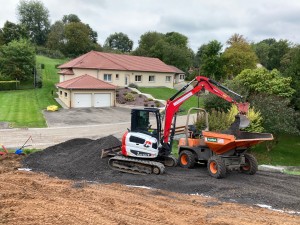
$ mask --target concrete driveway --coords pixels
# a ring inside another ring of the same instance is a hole
[[[58,109],[60,110],[55,112],[47,111],[43,112],[45,118],[47,122],[48,127],[63,127],[76,126],[81,125],[79,126],[91,125],[110,124],[115,123],[128,122],[130,121],[131,113],[131,109],[127,108],[115,107],[109,108],[84,108],[62,109]]]

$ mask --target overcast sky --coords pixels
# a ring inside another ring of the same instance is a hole
[[[41,0],[49,11],[50,15],[51,24],[58,20],[62,19],[63,15],[71,14],[75,14],[80,18],[82,22],[89,24],[98,34],[98,42],[102,45],[110,34],[117,32],[122,32],[128,35],[130,39],[134,41],[134,47],[138,46],[138,42],[141,35],[148,31],[155,31],[163,33],[175,31],[185,35],[189,40],[189,46],[195,51],[203,44],[215,39],[224,44],[229,37],[235,33],[242,34],[247,40],[257,42],[267,38],[286,39],[296,43],[300,44],[300,0],[254,0],[250,1],[242,0]],[[16,9],[19,0],[0,0],[0,27],[2,28],[6,20],[13,22],[18,23]]]

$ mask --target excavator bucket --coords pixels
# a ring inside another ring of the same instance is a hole
[[[249,109],[250,104],[247,102],[243,103],[237,103],[237,105],[239,113],[239,120],[240,118],[239,124],[239,128],[245,128],[249,126],[250,122],[250,120],[245,116],[247,113]]]
[[[245,128],[249,126],[250,122],[250,120],[244,115],[240,114],[239,116],[240,120],[239,128]]]

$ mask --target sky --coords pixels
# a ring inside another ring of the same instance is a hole
[[[190,47],[196,52],[200,46],[214,40],[220,41],[224,46],[226,42],[234,33],[242,34],[249,42],[258,42],[267,38],[286,39],[294,43],[300,44],[300,0],[253,0],[249,1],[243,0],[40,0],[49,11],[51,24],[58,20],[62,19],[63,15],[75,14],[80,18],[82,22],[90,25],[90,27],[98,33],[98,41],[102,46],[108,36],[116,32],[122,32],[128,35],[129,38],[134,41],[134,48],[138,46],[138,42],[141,35],[149,31],[155,31],[163,33],[172,32],[178,32],[188,37]],[[7,20],[16,23],[18,22],[17,13],[17,6],[20,0],[0,0],[0,29]]]

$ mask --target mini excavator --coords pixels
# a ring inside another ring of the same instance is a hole
[[[112,169],[128,173],[139,174],[163,174],[165,166],[172,167],[177,165],[178,161],[175,157],[171,155],[172,143],[175,132],[176,120],[176,115],[181,105],[191,97],[205,90],[237,106],[239,112],[236,116],[236,123],[240,129],[248,126],[250,122],[246,116],[245,116],[249,108],[249,103],[238,102],[222,91],[220,88],[234,95],[242,100],[242,96],[213,80],[203,76],[198,76],[188,83],[173,96],[168,100],[165,109],[164,127],[162,129],[162,116],[158,108],[131,109],[131,129],[125,132],[122,138],[121,154],[115,156],[109,159],[108,164]],[[199,151],[195,149],[194,145],[192,149],[185,145],[183,153],[180,165],[184,167],[189,167],[184,164],[184,160],[196,161],[199,158],[208,161],[215,158],[216,153],[206,145],[205,149],[198,146]],[[239,167],[246,167],[245,158],[241,159],[240,156],[242,152],[239,152]],[[222,155],[217,159],[217,163],[222,159]],[[192,86],[191,90],[185,91],[189,86]],[[214,177],[221,178],[224,174]],[[217,168],[218,164],[214,163],[214,167]],[[203,157],[201,151],[205,153]],[[213,140],[219,140],[217,138]]]

